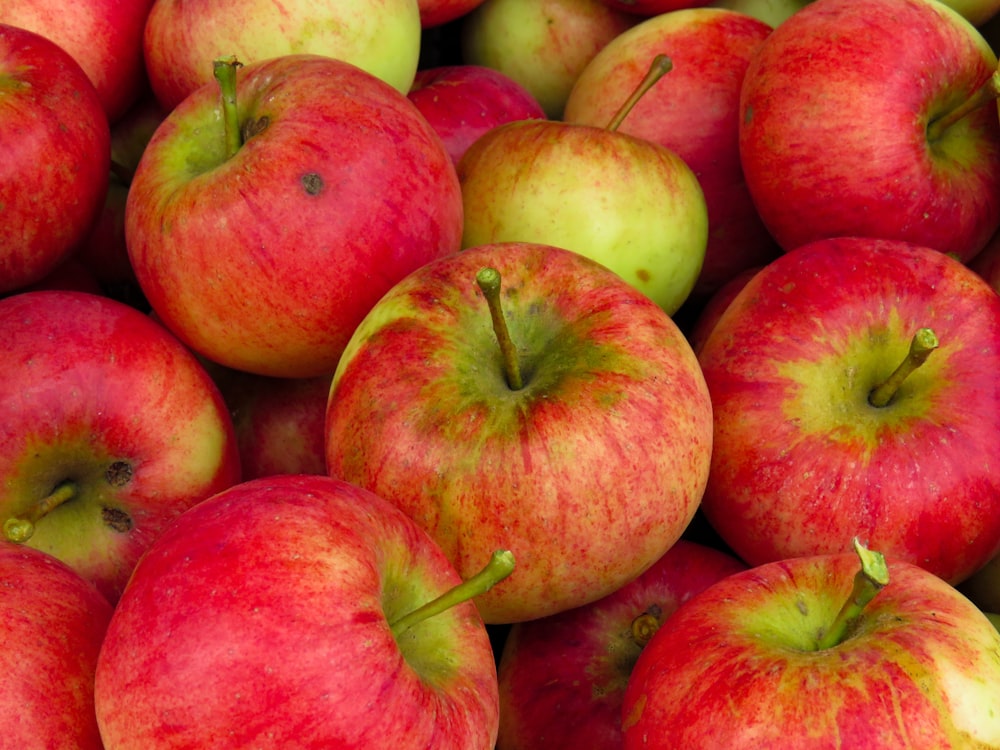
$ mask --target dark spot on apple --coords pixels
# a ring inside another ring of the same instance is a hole
[[[106,507],[102,509],[102,519],[107,526],[113,530],[120,533],[125,533],[129,531],[133,528],[133,523],[131,517],[122,509]]]
[[[748,124],[751,122],[753,115],[753,107],[748,105],[744,114],[744,124]]]
[[[651,277],[651,275],[649,271],[645,269],[639,269],[635,272],[640,281],[644,283],[648,283]]]
[[[306,193],[310,195],[317,195],[323,190],[324,184],[322,177],[313,171],[302,176],[301,181]]]
[[[115,487],[122,487],[126,485],[131,481],[133,474],[133,468],[131,464],[125,461],[114,461],[107,469],[105,473],[105,478],[108,483]]]
[[[798,599],[796,602],[796,606],[799,612],[804,616],[808,616],[808,606],[803,599]]]
[[[248,120],[244,122],[241,131],[242,141],[245,142],[265,131],[269,125],[269,117],[265,115],[255,120]]]

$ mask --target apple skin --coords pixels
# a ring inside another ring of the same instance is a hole
[[[818,649],[818,632],[830,625],[850,594],[859,558],[852,552],[778,561],[729,576],[688,600],[661,626],[640,655],[626,691],[623,710],[626,750],[687,747],[740,749],[763,748],[805,750],[839,747],[883,749],[936,750],[1000,746],[1000,714],[995,703],[1000,686],[1000,634],[971,602],[933,574],[905,562],[889,560],[889,583],[867,604],[850,636],[831,648]]]
[[[473,10],[482,4],[483,0],[418,0],[421,25],[423,29],[438,27],[456,20],[467,15]]]
[[[491,130],[469,146],[458,166],[464,209],[463,247],[513,241],[544,243],[575,251],[603,264],[673,315],[690,295],[703,266],[709,234],[709,218],[704,194],[694,172],[678,154],[651,141],[599,127],[548,120],[510,122]]]
[[[700,7],[673,11],[648,19],[617,36],[595,55],[577,78],[566,103],[563,121],[601,127],[610,122],[621,104],[641,82],[656,54],[667,53],[674,65],[664,79],[644,93],[617,131],[655,142],[679,155],[696,175],[703,190],[708,212],[709,233],[703,266],[692,294],[702,300],[743,269],[763,264],[780,254],[780,249],[762,222],[745,184],[739,152],[739,101],[744,74],[753,54],[772,30],[769,24],[733,11]]]
[[[479,569],[481,549],[510,548],[519,564],[516,573],[476,600],[487,624],[513,623],[548,615],[604,597],[651,566],[677,540],[694,515],[704,487],[711,450],[711,412],[699,367],[682,333],[662,310],[603,266],[568,250],[530,243],[501,243],[471,248],[423,266],[389,291],[358,327],[335,372],[327,414],[327,466],[330,474],[358,484],[395,503],[432,535],[464,577]],[[486,303],[474,279],[484,265],[500,271],[507,324],[524,363],[525,386],[517,392],[508,387]]]
[[[355,65],[390,84],[404,95],[411,85],[418,63],[421,34],[420,14],[417,0],[378,0],[374,2],[354,0],[295,0],[279,3],[268,0],[200,0],[196,4],[185,0],[155,0],[147,17],[143,40],[144,57],[151,89],[162,106],[169,112],[200,86],[214,82],[212,60],[234,54],[244,64],[292,54],[313,54],[333,57]]]
[[[561,119],[566,100],[577,77],[594,55],[610,41],[641,20],[637,16],[612,9],[600,0],[486,0],[462,19],[459,32],[462,62],[499,70],[526,88],[541,105],[550,119]]]
[[[551,616],[513,625],[503,647],[499,661],[500,721],[497,750],[568,750],[585,747],[607,749],[622,748],[621,710],[625,689],[636,659],[644,646],[645,633],[633,636],[633,621],[648,614],[662,624],[683,602],[722,578],[747,568],[742,562],[727,553],[682,538],[642,575],[598,601]]]
[[[780,245],[787,250],[816,239],[839,236],[862,236],[904,240],[969,259],[981,250],[1000,223],[1000,121],[995,104],[983,106],[946,130],[935,144],[928,144],[927,123],[958,105],[992,76],[998,60],[978,30],[942,3],[917,0],[816,0],[778,26],[763,44],[747,69],[741,94],[739,147],[747,184],[762,219]],[[899,55],[899,38],[907,37],[906,55]]]
[[[0,431],[0,520],[21,516],[64,482],[76,486],[75,496],[43,517],[26,543],[63,561],[96,586],[113,604],[118,598],[138,558],[169,521],[190,506],[240,480],[238,455],[232,423],[218,390],[195,358],[164,328],[136,309],[102,296],[70,291],[23,292],[0,301],[0,382],[5,383],[0,405],[4,425]]]
[[[98,661],[95,691],[96,713],[107,750],[228,747],[363,748],[492,750],[498,721],[497,680],[489,636],[471,600],[410,628],[396,640],[388,624],[462,581],[429,536],[389,503],[354,486],[327,477],[286,475],[245,482],[209,499],[178,518],[145,555],[113,615]]]
[[[499,71],[476,65],[455,64],[439,66],[418,71],[413,84],[407,96],[438,133],[456,166],[470,144],[486,132],[507,122],[531,119],[547,119],[541,106],[523,86]]]
[[[94,679],[99,650],[112,614],[112,606],[92,585],[63,563],[38,550],[0,542],[0,629],[4,634],[4,648],[0,650],[0,664],[4,688],[0,695],[0,731],[5,747],[42,748],[49,750],[104,750],[99,733],[94,708]]]
[[[406,97],[381,80],[349,63],[318,55],[290,55],[246,66],[239,71],[237,97],[240,123],[268,122],[263,131],[249,138],[231,159],[224,158],[218,86],[207,84],[171,112],[149,140],[131,185],[126,208],[126,240],[136,277],[154,311],[169,329],[197,353],[231,368],[276,377],[314,377],[333,372],[344,345],[363,316],[393,283],[429,260],[459,250],[462,230],[462,198],[455,168],[438,135]]]
[[[6,155],[0,163],[0,205],[3,211],[4,232],[0,236],[0,293],[15,291],[41,280],[69,257],[76,245],[85,237],[96,218],[107,189],[110,158],[110,127],[94,88],[79,64],[54,42],[34,32],[0,22],[0,98]]]
[[[814,0],[714,0],[708,6],[731,10],[749,15],[766,23],[773,27],[777,26],[793,14]]]
[[[715,425],[712,467],[701,509],[732,551],[752,565],[795,556],[825,553],[847,548],[855,535],[886,554],[919,565],[955,584],[985,564],[1000,548],[1000,420],[1000,297],[977,275],[955,259],[936,250],[897,241],[839,237],[802,246],[772,262],[750,279],[728,306],[702,346],[699,360],[711,393]],[[912,335],[921,327],[932,328],[941,345],[906,381],[887,407],[871,406],[867,395],[904,360]]]
[[[0,23],[30,30],[52,40],[76,60],[94,87],[108,122],[112,123],[122,116],[142,94],[147,84],[143,62],[142,41],[143,30],[152,0],[76,0],[69,4],[61,0],[0,0]]]

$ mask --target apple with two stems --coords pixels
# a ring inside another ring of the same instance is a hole
[[[407,97],[378,78],[346,62],[318,55],[290,55],[248,65],[237,72],[232,59],[215,61],[218,84],[206,84],[166,116],[146,146],[131,185],[126,206],[126,241],[138,282],[156,314],[184,343],[203,356],[231,368],[276,377],[316,377],[332,372],[351,333],[370,308],[396,281],[426,262],[461,248],[462,198],[455,168],[439,137]]]
[[[97,663],[95,707],[106,750],[230,747],[363,748],[493,750],[499,720],[495,657],[484,624],[470,599],[511,573],[514,561],[509,552],[496,552],[480,574],[464,582],[428,535],[390,503],[355,486],[323,476],[281,476],[247,481],[208,499],[179,517],[160,537],[142,559],[112,617]]]
[[[704,261],[692,295],[702,300],[744,269],[765,263],[780,254],[780,249],[763,224],[745,184],[738,144],[740,91],[749,60],[770,33],[771,27],[757,19],[732,11],[700,7],[660,14],[622,33],[601,50],[582,71],[570,93],[563,116],[565,122],[597,126],[610,122],[618,105],[643,79],[654,56],[666,51],[674,65],[666,81],[644,93],[617,131],[658,143],[681,157],[698,178],[707,206],[709,232]]]
[[[0,165],[0,199],[4,229],[0,236],[0,293],[10,292],[39,281],[68,258],[77,244],[83,240],[98,215],[108,184],[110,128],[96,91],[81,66],[64,50],[48,38],[26,29],[0,23],[0,121],[4,136],[5,155]]]
[[[113,603],[117,600],[138,558],[170,520],[192,505],[241,480],[233,425],[217,388],[194,356],[160,325],[132,307],[98,295],[65,291],[25,292],[0,300],[0,381],[5,385],[0,396],[0,521],[5,540],[26,544],[59,558],[92,583]]]
[[[497,750],[572,750],[585,747],[594,750],[609,750],[622,747],[621,710],[625,689],[637,657],[656,630],[682,603],[720,579],[747,568],[742,562],[725,552],[682,538],[642,575],[601,600],[551,616],[512,625],[499,659],[500,721]]]
[[[668,57],[658,54],[647,66],[647,73],[603,128],[542,119],[504,124],[483,135],[468,148],[458,166],[464,206],[464,247],[509,241],[526,241],[553,245],[580,253],[607,266],[670,314],[677,311],[692,291],[704,262],[709,232],[709,222],[705,197],[696,175],[678,153],[646,139],[617,131],[636,103],[672,65]]]
[[[526,88],[541,105],[549,118],[560,119],[569,93],[580,72],[601,48],[640,20],[637,16],[610,8],[600,0],[486,0],[462,19],[459,34],[461,57],[465,63],[488,67],[502,72]]]
[[[996,100],[1000,87],[997,58],[980,33],[955,11],[934,0],[816,0],[774,29],[753,57],[744,77],[740,106],[739,150],[748,188],[765,225],[785,251],[822,237],[859,236],[904,240],[953,254],[965,261],[977,255],[1000,224],[1000,121]],[[905,55],[899,45],[905,37]]]
[[[0,652],[0,671],[3,675],[3,689],[0,694],[0,744],[9,748],[45,748],[49,750],[103,750],[94,708],[94,682],[99,650],[112,614],[112,606],[93,586],[65,564],[48,555],[33,549],[0,542],[0,630],[4,635],[4,644]]]
[[[794,556],[829,553],[842,549],[858,534],[891,556],[923,567],[954,584],[981,568],[1000,548],[1000,380],[1000,297],[983,279],[953,257],[936,250],[899,241],[856,238],[819,240],[786,253],[755,274],[731,301],[702,346],[698,359],[711,393],[715,426],[712,465],[701,509],[727,545],[751,566]]]
[[[381,0],[375,3],[358,0],[288,0],[279,4],[270,0],[202,0],[193,3],[182,0],[154,0],[148,15],[143,40],[144,58],[151,88],[161,105],[169,112],[200,86],[213,83],[211,61],[230,54],[247,64],[291,54],[317,54],[348,62],[382,79],[404,94],[410,86],[418,65],[421,37],[420,13],[417,0]]]
[[[428,68],[418,71],[407,96],[438,133],[456,166],[470,144],[488,131],[507,122],[532,119],[547,119],[542,107],[523,86],[499,71],[476,65],[456,64]]]
[[[641,574],[677,541],[695,513],[705,485],[711,451],[711,408],[699,366],[680,330],[662,309],[602,265],[565,249],[532,243],[500,243],[475,247],[429,263],[397,284],[377,303],[356,330],[334,374],[327,414],[327,466],[330,474],[362,486],[396,504],[432,536],[463,576],[477,568],[481,549],[508,547],[518,559],[519,573],[476,601],[487,624],[513,623],[552,614],[599,599]]]
[[[703,748],[797,750],[842,747],[888,750],[952,750],[1000,747],[1000,634],[973,604],[940,578],[915,565],[888,558],[855,543],[857,553],[836,553],[777,561],[729,576],[691,598],[662,624],[639,656],[625,693],[623,715],[626,750],[646,749]]]

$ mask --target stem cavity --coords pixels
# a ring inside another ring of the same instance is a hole
[[[939,140],[949,128],[972,112],[1000,98],[1000,68],[997,69],[972,95],[955,108],[936,117],[928,123],[926,133],[928,142],[933,143]]]
[[[51,493],[37,502],[20,516],[6,519],[3,525],[3,535],[8,541],[20,544],[26,542],[33,536],[37,522],[57,507],[77,496],[77,485],[71,481],[65,481],[55,487]]]
[[[607,126],[607,130],[616,131],[639,100],[660,78],[672,69],[672,60],[664,54],[659,54],[654,57],[646,74],[628,98],[614,115]]]
[[[242,135],[240,129],[236,98],[236,71],[242,65],[234,55],[227,58],[218,59],[213,62],[213,74],[220,88],[226,152],[226,159],[232,158],[242,146]]]
[[[883,407],[889,404],[906,378],[926,361],[932,351],[938,347],[939,343],[935,333],[929,328],[921,328],[914,334],[906,358],[884,382],[872,389],[869,395],[868,400],[871,405],[877,407]]]
[[[881,553],[867,549],[856,537],[852,543],[861,563],[861,568],[855,575],[850,596],[841,608],[830,627],[819,635],[817,646],[820,650],[831,648],[841,643],[860,618],[865,607],[889,581],[888,567],[884,557]]]
[[[477,271],[476,281],[486,300],[490,313],[494,332],[501,351],[508,386],[513,390],[519,390],[524,386],[516,348],[510,336],[502,310],[500,297],[501,277],[499,272],[495,268],[487,267]]]

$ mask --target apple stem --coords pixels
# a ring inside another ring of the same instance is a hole
[[[476,276],[476,281],[486,300],[490,313],[494,332],[500,348],[504,365],[506,378],[509,387],[513,390],[519,390],[524,386],[516,348],[511,338],[502,309],[500,296],[501,278],[500,272],[490,266],[479,270]]]
[[[225,136],[226,158],[231,158],[238,152],[242,144],[236,98],[236,70],[242,65],[234,55],[227,58],[218,59],[213,62],[213,70],[214,76],[220,87],[222,108],[222,116]]]
[[[929,142],[935,142],[941,138],[946,130],[967,115],[983,106],[1000,98],[1000,68],[997,69],[972,95],[955,108],[938,116],[929,122],[927,128],[927,138]]]
[[[390,629],[397,640],[402,634],[415,625],[490,590],[493,586],[509,576],[514,571],[514,556],[510,550],[499,550],[494,552],[486,566],[476,574],[430,601],[390,623]]]
[[[932,351],[938,347],[938,339],[931,328],[921,328],[913,336],[907,356],[886,380],[871,390],[868,400],[871,405],[877,407],[883,407],[889,404],[906,378],[926,361]]]
[[[861,568],[855,575],[850,596],[841,608],[829,629],[819,634],[818,643],[819,650],[831,648],[842,642],[850,628],[854,626],[867,605],[888,582],[889,577],[887,564],[883,555],[879,552],[867,549],[856,537],[852,543],[861,563]]]
[[[15,543],[23,543],[29,540],[35,531],[35,524],[52,510],[75,497],[77,493],[77,485],[71,481],[65,481],[56,486],[50,494],[37,502],[22,516],[8,518],[3,525],[3,535],[9,541]]]
[[[653,607],[639,615],[632,620],[630,628],[633,641],[641,648],[643,649],[660,627],[662,612],[658,606],[654,605]]]
[[[672,69],[672,61],[666,54],[658,54],[653,59],[646,74],[628,98],[615,114],[607,126],[607,130],[616,131],[639,100],[660,78]]]

